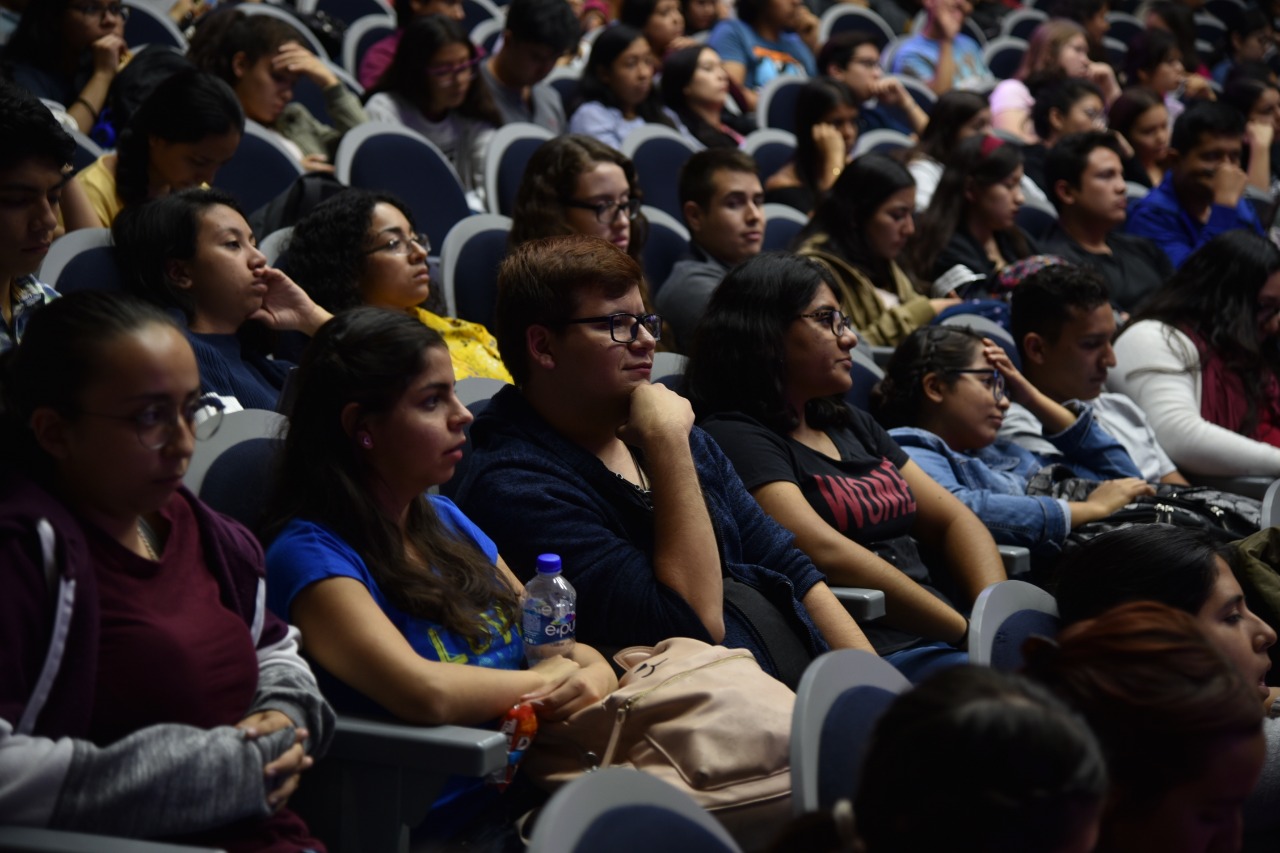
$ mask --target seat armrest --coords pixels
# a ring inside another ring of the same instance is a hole
[[[345,760],[409,768],[426,768],[443,773],[482,777],[504,766],[507,761],[507,740],[497,731],[457,726],[422,726],[339,715],[333,742],[324,760]]]
[[[1030,553],[1029,549],[1023,546],[998,545],[998,550],[1008,579],[1025,579],[1031,570]]]
[[[831,590],[835,596],[839,600],[854,619],[858,621],[870,621],[883,617],[886,611],[885,598],[883,591],[863,588],[839,587],[832,586]]]
[[[16,853],[221,853],[213,848],[195,847],[92,834],[22,826],[0,826],[0,850]]]

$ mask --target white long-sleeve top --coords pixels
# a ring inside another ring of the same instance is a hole
[[[1280,448],[1241,435],[1203,419],[1201,415],[1202,377],[1197,349],[1189,337],[1176,329],[1156,321],[1148,320],[1140,322],[1125,330],[1115,343],[1117,364],[1108,377],[1107,388],[1128,395],[1145,411],[1162,447],[1182,471],[1214,476],[1236,476],[1249,475],[1280,476]]]

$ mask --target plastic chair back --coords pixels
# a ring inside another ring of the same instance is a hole
[[[246,409],[224,414],[217,432],[207,440],[196,442],[183,482],[194,493],[202,495],[205,478],[216,461],[231,448],[253,439],[275,439],[282,436],[287,419],[277,412],[257,409]],[[253,484],[242,479],[246,488],[252,488]],[[243,472],[247,478],[250,472]]]
[[[516,122],[505,125],[497,130],[492,137],[485,160],[485,180],[486,198],[490,212],[510,216],[513,210],[516,197],[528,162],[536,150],[546,141],[554,138],[554,133],[539,125],[523,122]]]
[[[793,787],[793,810],[797,816],[830,807],[836,799],[849,796],[856,790],[860,756],[877,719],[897,695],[910,688],[910,682],[891,665],[874,654],[865,651],[845,649],[826,653],[813,661],[803,675],[797,688],[790,743]]]
[[[808,81],[803,78],[792,76],[777,77],[761,88],[757,104],[757,120],[760,126],[795,132],[795,106],[800,89]]]
[[[462,24],[465,30],[469,32],[486,20],[494,20],[503,21],[505,17],[501,9],[490,0],[463,0],[464,18]]]
[[[658,289],[666,280],[679,257],[687,250],[690,237],[686,228],[673,217],[660,210],[645,205],[642,210],[649,223],[649,234],[642,253],[642,262],[646,280],[649,284],[651,297],[656,297]]]
[[[75,148],[72,162],[73,174],[90,165],[105,153],[103,149],[93,140],[81,132],[73,130],[69,132],[75,142]]]
[[[512,223],[509,217],[493,214],[468,217],[450,230],[441,248],[441,274],[448,315],[479,323],[489,328],[493,328],[497,291],[497,270],[507,252],[507,242]]]
[[[1022,645],[1032,635],[1056,636],[1060,626],[1057,604],[1052,595],[1037,586],[1019,580],[1007,580],[990,585],[978,597],[971,614],[969,645],[971,662],[977,665],[991,666],[1004,671],[1016,671],[1023,664]]]
[[[682,216],[678,188],[679,173],[684,164],[701,146],[689,140],[672,128],[659,124],[647,124],[631,132],[623,141],[619,151],[633,161],[639,186],[643,191],[645,205],[659,209],[678,219]]]
[[[397,27],[395,18],[387,14],[384,8],[382,13],[368,15],[357,20],[350,24],[343,37],[342,64],[349,74],[356,75],[363,56],[372,45],[393,33]]]
[[[179,28],[167,15],[159,12],[152,6],[137,0],[123,0],[123,5],[130,9],[129,17],[125,24],[125,42],[132,48],[142,45],[163,44],[177,49],[185,54],[188,48],[188,42]]]
[[[322,89],[305,76],[300,76],[294,86],[294,100],[304,105],[314,117],[321,121],[332,125],[334,121],[328,112],[328,108]],[[348,90],[359,98],[363,97],[364,89],[346,69],[328,60],[322,60],[326,66]]]
[[[37,277],[63,295],[85,290],[122,291],[126,289],[124,274],[117,261],[110,229],[104,228],[74,230],[54,241],[41,266]]]
[[[249,215],[288,189],[303,172],[301,164],[285,146],[269,131],[252,120],[246,120],[245,132],[232,159],[219,169],[212,183],[235,196],[243,210]]]
[[[462,184],[455,168],[439,148],[416,132],[390,123],[370,122],[351,129],[343,138],[338,148],[335,165],[338,179],[347,185],[395,194],[408,205],[418,228],[426,232],[434,245],[441,245],[452,227],[471,215]]]
[[[837,3],[826,10],[820,19],[819,43],[825,44],[832,36],[847,32],[865,32],[876,38],[876,46],[881,49],[895,38],[895,32],[882,17],[871,9],[847,4]]]
[[[758,172],[762,182],[785,166],[794,158],[797,142],[796,137],[791,131],[772,128],[761,128],[748,134],[743,144],[743,150],[756,161]]]
[[[869,349],[860,344],[850,352],[853,364],[851,376],[853,383],[850,389],[845,395],[845,402],[862,411],[870,411],[870,396],[875,385],[884,378],[884,370],[875,360]]]
[[[853,154],[855,158],[871,152],[882,153],[888,153],[899,150],[906,150],[912,147],[914,143],[909,135],[885,127],[860,134],[856,140]]]
[[[1051,204],[1043,204],[1027,199],[1017,212],[1015,220],[1018,227],[1037,240],[1043,238],[1058,221],[1058,214]]]
[[[767,203],[764,205],[765,231],[761,251],[788,250],[794,239],[808,222],[808,218],[801,212],[786,204]]]
[[[386,15],[389,7],[378,0],[311,0],[311,5],[315,8],[304,11],[322,11],[340,20],[349,25],[365,17],[376,15]],[[303,10],[303,4],[299,1],[298,8]]]
[[[1009,79],[1017,72],[1027,48],[1027,44],[1025,40],[1009,36],[1002,36],[991,41],[984,50],[984,61],[994,76],[1000,79]]]
[[[1048,15],[1042,11],[1026,8],[1013,11],[1006,15],[1001,22],[1000,36],[1010,36],[1027,41],[1038,27],[1048,19]]]

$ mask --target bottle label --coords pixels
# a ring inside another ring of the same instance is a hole
[[[524,604],[522,623],[523,638],[526,645],[542,645],[575,640],[575,612],[567,602],[556,604],[543,599],[531,599]]]

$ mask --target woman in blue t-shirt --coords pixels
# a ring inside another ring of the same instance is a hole
[[[592,648],[578,644],[571,658],[553,657],[526,668],[518,615],[519,582],[498,555],[495,545],[447,499],[424,492],[449,480],[460,460],[472,415],[454,393],[454,374],[446,345],[437,333],[402,312],[356,307],[322,326],[302,359],[290,426],[268,515],[274,540],[267,553],[269,607],[296,620],[311,658],[350,690],[330,692],[336,705],[352,707],[351,689],[400,719],[419,724],[481,724],[499,717],[516,703],[533,702],[542,720],[561,720],[617,687],[611,666]]]
[[[914,464],[868,415],[850,408],[842,399],[852,386],[850,350],[858,341],[839,306],[829,272],[815,261],[780,253],[765,253],[735,268],[716,292],[696,334],[686,376],[687,389],[704,428],[716,439],[762,508],[796,535],[796,543],[834,583],[882,589],[886,596],[885,627],[867,626],[866,633],[878,650],[912,677],[933,663],[963,661],[947,644],[963,645],[967,632],[966,612],[984,587],[1005,577],[994,542],[979,520]],[[916,542],[935,548],[949,572],[956,607],[936,589]]]

